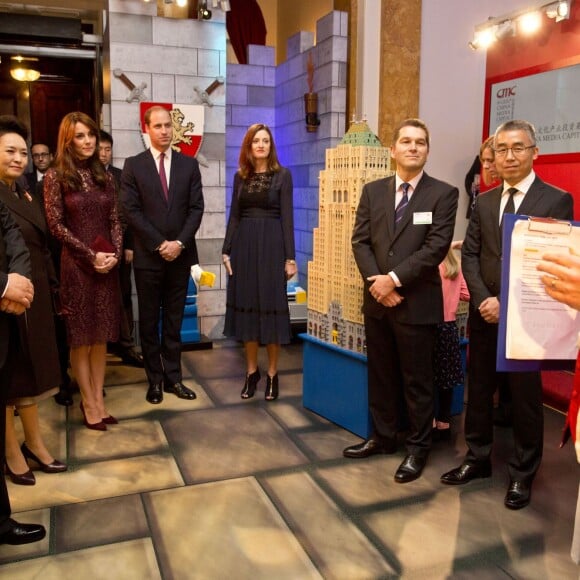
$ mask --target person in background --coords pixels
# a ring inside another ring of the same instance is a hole
[[[33,171],[25,174],[25,177],[28,184],[28,190],[30,194],[35,194],[37,190],[37,186],[42,184],[45,175],[53,160],[53,156],[48,145],[41,143],[34,143],[31,148],[31,153],[33,165]]]
[[[173,126],[170,111],[160,106],[152,106],[144,113],[144,123],[152,146],[147,150],[126,160],[122,175],[122,195],[123,205],[134,239],[134,270],[138,299],[140,336],[146,372],[149,384],[146,399],[150,404],[161,404],[164,392],[171,393],[182,399],[193,400],[197,395],[182,383],[181,352],[181,328],[191,267],[199,262],[195,237],[201,223],[204,207],[201,173],[196,159],[172,150]]]
[[[0,294],[1,298],[0,303],[0,404],[5,406],[7,386],[10,382],[11,362],[19,349],[15,315],[21,315],[31,306],[34,296],[34,288],[30,280],[31,274],[31,267],[29,254],[19,229],[5,206],[0,202]],[[13,118],[3,117],[0,139],[0,166],[3,170],[3,176],[0,180],[0,188],[13,192],[17,178],[23,174],[28,158],[27,142],[17,133],[19,123],[14,124]],[[11,508],[5,478],[0,477],[0,544],[20,545],[42,540],[46,534],[45,527],[37,524],[22,524],[11,518]],[[6,412],[0,412],[0,465],[4,468],[6,433],[5,424]]]
[[[132,285],[131,279],[133,256],[133,248],[132,235],[120,200],[122,170],[112,165],[113,137],[101,129],[99,141],[99,157],[106,170],[113,175],[117,194],[119,215],[123,232],[123,253],[118,267],[122,305],[120,317],[119,339],[117,343],[109,345],[109,349],[115,354],[119,356],[125,364],[141,368],[144,366],[143,358],[136,350],[133,335],[133,318]]]
[[[466,219],[470,218],[477,196],[494,187],[498,184],[499,177],[495,168],[493,146],[493,134],[481,143],[479,154],[475,159],[465,178],[465,187],[469,200],[467,208]]]
[[[103,396],[107,342],[118,340],[120,301],[118,274],[115,270],[122,253],[122,233],[117,211],[117,201],[113,176],[107,173],[99,159],[97,143],[99,131],[94,121],[83,112],[71,112],[62,119],[59,130],[57,152],[54,164],[47,172],[44,182],[44,197],[47,221],[52,234],[62,245],[60,278],[61,298],[70,349],[70,359],[72,370],[80,388],[82,401],[80,406],[85,426],[93,430],[106,431],[108,426],[118,421],[106,411]]]
[[[286,281],[297,273],[295,254],[293,219],[293,187],[291,172],[280,165],[272,133],[266,125],[259,123],[250,126],[243,139],[239,157],[239,168],[234,177],[230,214],[222,251],[228,280],[224,334],[244,342],[246,361],[246,378],[241,393],[241,399],[253,398],[261,376],[258,366],[258,346],[265,343],[268,357],[268,366],[265,391],[265,401],[275,401],[280,393],[277,369],[280,345],[290,343],[291,333]]]
[[[502,375],[509,383],[513,409],[514,450],[508,465],[510,481],[504,501],[505,508],[516,510],[529,505],[533,481],[541,462],[543,447],[543,427],[542,384],[539,372],[521,372],[499,373],[495,371],[500,304],[502,251],[501,244],[501,225],[504,213],[516,213],[538,217],[551,217],[559,219],[573,219],[573,199],[571,195],[544,182],[537,177],[533,169],[534,160],[539,156],[533,124],[523,120],[514,120],[502,124],[495,132],[494,141],[495,165],[504,182],[498,187],[477,198],[462,247],[462,268],[470,293],[469,336],[470,346],[468,372],[469,399],[465,421],[465,435],[468,451],[461,465],[443,474],[440,482],[449,485],[462,485],[478,478],[491,477],[491,455],[493,444],[493,394]]]
[[[438,405],[434,421],[433,441],[450,440],[450,420],[453,392],[453,388],[464,382],[464,375],[461,354],[458,328],[455,321],[459,301],[469,301],[469,292],[461,271],[460,264],[454,250],[460,248],[461,243],[453,242],[445,258],[439,266],[439,272],[441,277],[444,307],[444,322],[437,325],[437,336],[435,348],[435,385],[438,396]]]
[[[364,442],[343,449],[343,456],[351,458],[363,458],[377,454],[391,454],[397,451],[397,414],[401,406],[399,397],[404,397],[409,415],[410,428],[406,439],[407,455],[394,474],[395,483],[408,483],[420,477],[426,464],[431,447],[434,410],[434,370],[433,357],[438,325],[443,321],[443,297],[438,266],[444,259],[452,240],[459,193],[457,188],[427,175],[424,169],[428,157],[430,140],[428,128],[421,119],[407,119],[398,125],[393,136],[390,154],[396,163],[396,175],[365,184],[363,188],[356,215],[352,238],[352,247],[356,263],[364,281],[363,305],[368,363],[368,397],[373,429],[371,436]]]
[[[539,271],[545,273],[540,276],[546,293],[554,299],[580,311],[580,256],[572,247],[569,254],[558,254],[548,253],[543,256],[537,267]],[[574,442],[577,461],[580,463],[580,353],[577,358],[572,394],[567,415],[562,446],[571,435]],[[580,564],[580,484],[579,489],[571,554],[573,561]]]

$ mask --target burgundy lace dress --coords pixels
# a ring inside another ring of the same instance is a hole
[[[114,181],[112,175],[107,174],[107,182],[104,189],[96,184],[89,169],[80,167],[79,171],[82,181],[82,186],[79,191],[63,191],[54,169],[48,169],[44,179],[44,196],[47,221],[51,233],[62,245],[60,276],[60,295],[63,308],[69,346],[74,347],[114,342],[118,339],[120,307],[119,275],[116,267],[106,274],[97,273],[92,265],[96,254],[90,247],[99,235],[114,246],[116,256],[120,259],[122,248],[122,233],[117,211]]]

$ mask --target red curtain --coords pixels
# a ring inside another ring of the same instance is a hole
[[[256,45],[265,45],[267,30],[261,9],[256,0],[230,0],[231,10],[226,13],[226,27],[233,49],[240,64],[247,64],[247,46],[251,44]]]

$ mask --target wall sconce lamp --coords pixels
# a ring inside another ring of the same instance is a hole
[[[543,14],[557,22],[570,18],[571,7],[574,0],[558,0],[549,2],[537,2],[535,6],[523,10],[519,10],[499,17],[491,17],[485,22],[475,27],[475,33],[472,41],[467,44],[473,50],[486,49],[495,42],[518,34],[531,35],[541,27]]]
[[[208,9],[206,0],[199,2],[198,11],[198,16],[199,20],[210,20],[212,17],[212,11]]]
[[[37,81],[40,77],[40,72],[37,70],[26,65],[27,61],[37,62],[38,58],[32,57],[12,56],[11,60],[17,63],[10,70],[10,74],[13,79],[22,82],[32,82]]]

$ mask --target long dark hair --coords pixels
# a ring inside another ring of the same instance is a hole
[[[239,167],[238,172],[242,179],[246,179],[253,174],[255,169],[254,164],[254,160],[252,154],[252,143],[256,133],[262,130],[266,131],[270,138],[270,150],[268,158],[268,171],[279,171],[281,167],[277,157],[277,153],[272,133],[269,127],[264,124],[258,123],[250,126],[247,131],[242,142],[239,159]]]
[[[104,187],[106,183],[106,175],[104,167],[99,158],[99,129],[96,124],[89,116],[82,112],[76,111],[67,114],[62,120],[59,128],[56,157],[54,164],[57,177],[64,189],[69,190],[79,189],[82,185],[82,181],[78,171],[80,161],[75,154],[73,142],[77,123],[81,123],[88,127],[91,134],[95,136],[97,140],[94,154],[86,162],[86,167],[90,169],[94,180],[97,185]]]

